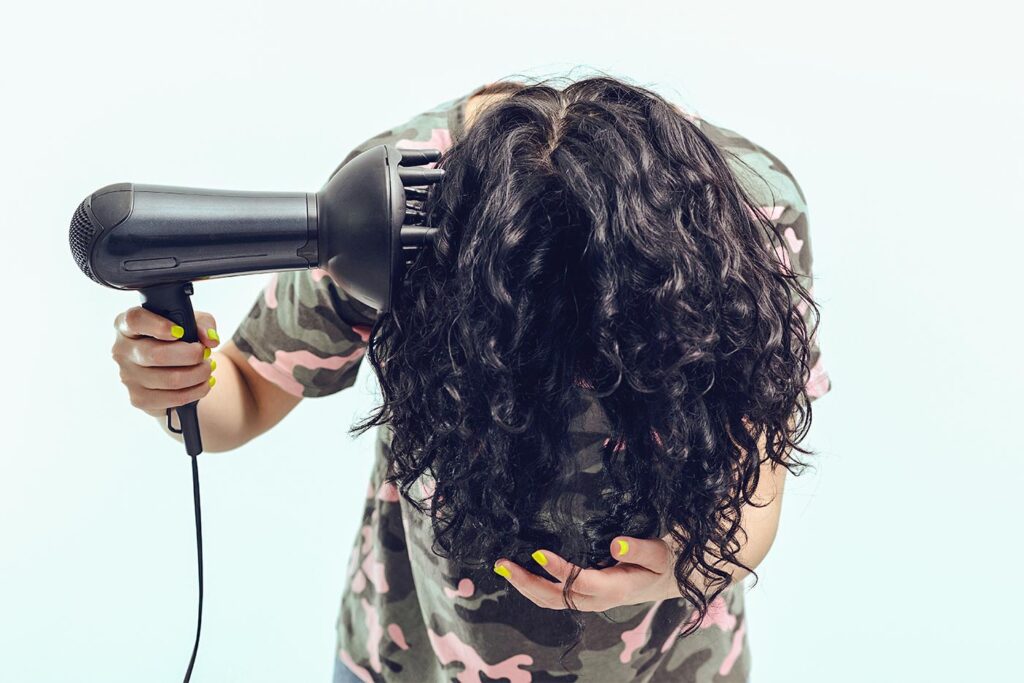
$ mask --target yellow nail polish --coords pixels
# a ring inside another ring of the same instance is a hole
[[[216,360],[212,360],[212,358],[210,363],[211,369],[211,371],[215,370],[217,366]]]
[[[537,563],[543,567],[548,564],[548,559],[541,550],[536,550],[531,556]]]
[[[210,339],[215,341],[219,341],[219,336],[217,332],[214,328],[210,328],[207,330],[207,334]]]
[[[508,568],[503,565],[498,564],[494,568],[494,572],[500,576],[506,579],[511,579],[511,574]]]
[[[619,548],[618,555],[619,557],[623,556],[627,554],[629,549],[629,545],[627,541],[620,539],[618,543],[619,543]]]
[[[209,359],[211,355],[211,349],[209,348],[204,348],[203,355],[203,359]]]
[[[208,381],[210,387],[214,386],[216,382],[216,378],[212,376],[211,376]]]
[[[179,325],[173,325],[171,328],[171,335],[174,337],[179,339],[183,337],[185,332],[183,327]]]

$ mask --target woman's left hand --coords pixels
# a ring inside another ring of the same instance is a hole
[[[619,564],[603,569],[582,569],[573,584],[569,594],[573,605],[580,611],[601,612],[615,607],[665,599],[681,597],[673,571],[675,557],[670,545],[664,539],[642,539],[620,536],[611,541],[611,555]],[[552,582],[531,572],[507,559],[499,559],[495,564],[494,571],[505,578],[522,594],[540,607],[551,609],[568,609],[563,594],[564,583],[576,567],[550,550],[540,549],[533,554],[533,559],[558,581]]]

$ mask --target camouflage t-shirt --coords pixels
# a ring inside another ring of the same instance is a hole
[[[733,585],[712,602],[708,615],[692,635],[677,637],[694,613],[682,598],[621,607],[599,614],[585,612],[581,643],[567,652],[566,634],[573,632],[567,612],[537,607],[489,569],[471,570],[432,554],[429,517],[409,505],[383,477],[392,431],[384,426],[377,431],[375,464],[366,493],[362,527],[353,544],[337,626],[337,672],[346,668],[365,681],[386,681],[482,683],[486,681],[643,681],[704,682],[747,681],[750,665],[742,583]],[[345,294],[322,269],[273,274],[232,339],[260,375],[296,396],[322,397],[353,386],[377,311]],[[790,261],[810,289],[812,257],[804,195],[791,174],[775,156],[738,134],[686,113],[717,145],[731,152],[761,175],[759,179],[730,158],[730,164],[789,246],[779,257]],[[402,147],[447,149],[464,133],[464,104],[478,88],[369,139],[350,153],[344,162],[372,146],[389,143]],[[610,434],[602,412],[592,403],[573,422],[571,429],[583,477],[600,467],[602,449]],[[828,392],[832,385],[823,366],[815,335],[808,392],[812,401]]]

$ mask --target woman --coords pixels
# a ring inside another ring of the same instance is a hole
[[[379,426],[376,459],[339,616],[335,681],[744,681],[750,669],[741,581],[765,557],[776,533],[785,474],[802,463],[793,455],[811,423],[811,402],[831,388],[816,345],[817,307],[811,297],[811,249],[804,196],[780,160],[738,134],[687,114],[649,90],[601,76],[567,84],[498,82],[479,88],[363,142],[345,161],[376,144],[442,149],[446,176],[421,207],[440,234],[411,268],[392,311],[382,315],[343,292],[324,271],[290,271],[273,276],[232,338],[220,351],[214,318],[200,312],[201,343],[175,342],[182,330],[136,306],[118,317],[114,351],[134,405],[163,420],[165,408],[198,399],[207,451],[234,449],[274,426],[303,398],[329,395],[352,386],[364,355],[380,379],[383,402],[353,433]]]

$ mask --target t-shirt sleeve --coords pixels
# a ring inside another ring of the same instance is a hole
[[[314,269],[273,273],[232,337],[235,344],[247,357],[247,361],[259,375],[297,397],[318,397],[335,393],[354,384],[377,313],[375,309],[351,297],[335,284],[325,270]]]
[[[293,395],[301,397],[318,397],[330,395],[353,385],[366,350],[370,332],[379,312],[348,294],[332,280],[327,271],[316,268],[275,273],[269,277],[250,310],[232,336],[232,340],[256,372]],[[461,104],[468,95],[445,102],[403,123],[367,139],[351,151],[342,162],[342,166],[362,152],[380,144],[392,144],[404,148],[433,148],[445,151],[452,144],[451,125],[460,123]]]
[[[777,246],[779,260],[790,266],[799,277],[801,283],[814,299],[814,277],[812,244],[807,203],[802,189],[793,175],[780,159],[767,150],[730,130],[718,128],[715,133],[735,156],[727,155],[727,162],[758,205],[758,210],[770,220],[781,239],[782,246]],[[794,297],[793,304],[802,316],[810,337],[810,371],[806,384],[808,401],[813,402],[828,393],[833,385],[825,364],[818,338],[818,329],[821,324],[805,300]]]
[[[775,228],[782,238],[783,246],[777,247],[780,260],[787,264],[799,275],[801,283],[814,300],[813,255],[808,215],[806,204],[801,201],[775,206],[771,209]],[[815,318],[812,310],[806,300],[797,297],[792,302],[801,315],[810,337],[810,372],[806,383],[807,397],[810,402],[819,399],[831,390],[831,379],[824,362],[818,336],[821,321]],[[802,193],[794,178],[793,186],[802,198]]]

